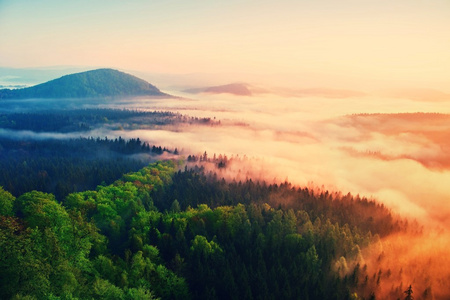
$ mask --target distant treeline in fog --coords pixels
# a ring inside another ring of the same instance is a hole
[[[201,118],[193,117],[171,112],[127,110],[125,109],[77,109],[73,110],[50,110],[39,112],[15,113],[0,113],[0,128],[15,130],[27,130],[37,132],[54,132],[63,133],[85,131],[100,127],[110,126],[110,129],[151,129],[157,126],[171,125],[190,124],[216,125],[221,123],[210,118]]]
[[[87,138],[53,140],[34,140],[20,141],[2,138],[0,140],[0,186],[3,186],[15,196],[34,190],[54,193],[58,199],[63,199],[68,193],[92,189],[102,183],[110,184],[124,173],[137,170],[165,153],[178,153],[177,149],[170,150],[160,146],[150,145],[137,139],[126,140],[119,137],[115,139]]]

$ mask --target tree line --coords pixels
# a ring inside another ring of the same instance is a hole
[[[393,217],[385,207],[363,198],[295,187],[288,183],[270,184],[248,180],[244,182],[226,181],[213,172],[207,173],[200,167],[183,169],[178,161],[155,162],[135,172],[125,174],[111,185],[99,185],[96,189],[69,194],[59,202],[52,194],[35,191],[24,193],[17,198],[0,188],[0,258],[0,298],[9,299],[156,299],[366,299],[377,297],[374,293],[361,294],[359,287],[366,284],[361,278],[369,277],[361,259],[361,249],[378,241],[380,236],[406,229],[407,223]]]
[[[95,128],[107,125],[114,125],[111,129],[117,129],[122,128],[129,129],[148,128],[161,126],[185,124],[208,125],[219,125],[221,121],[217,121],[210,118],[199,118],[166,111],[144,111],[124,109],[97,109],[46,110],[41,112],[13,113],[0,113],[0,127],[15,130],[29,130],[37,132],[57,132],[61,133],[89,131]]]
[[[95,189],[98,184],[110,184],[125,173],[138,170],[165,153],[177,154],[178,150],[163,147],[142,142],[139,138],[126,140],[120,137],[115,139],[101,138],[86,138],[54,140],[31,140],[25,141],[0,138],[0,185],[16,196],[33,190],[37,190],[54,194],[59,201],[70,193],[84,190]]]

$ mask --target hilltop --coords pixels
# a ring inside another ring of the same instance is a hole
[[[162,92],[157,88],[144,80],[129,74],[113,69],[98,69],[89,71],[67,75],[61,77],[47,82],[30,87],[18,89],[4,89],[0,90],[0,99],[14,99],[37,98],[85,98],[124,97],[147,96],[171,96]]]
[[[223,94],[223,93],[235,95],[240,96],[252,96],[253,94],[251,88],[250,90],[250,86],[244,83],[233,83],[231,84],[222,85],[218,86],[214,86],[197,88],[188,89],[184,91],[184,92],[196,94],[200,93],[217,94]]]

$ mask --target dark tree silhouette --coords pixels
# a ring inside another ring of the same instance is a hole
[[[406,295],[405,300],[412,300],[415,298],[412,296],[413,292],[411,284],[408,289],[405,291],[404,292]]]

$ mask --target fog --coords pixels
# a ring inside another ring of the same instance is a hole
[[[235,169],[249,175],[267,180],[289,181],[300,186],[311,184],[335,191],[349,192],[376,199],[403,216],[415,218],[429,225],[450,228],[450,206],[445,204],[450,195],[447,185],[450,179],[450,115],[450,102],[437,101],[426,102],[412,99],[407,92],[402,96],[390,97],[367,93],[346,93],[344,97],[312,96],[292,97],[274,92],[252,96],[237,96],[226,94],[185,94],[171,91],[181,98],[163,99],[137,99],[114,101],[79,101],[77,108],[103,107],[175,112],[195,117],[209,117],[221,122],[219,126],[197,125],[161,126],[156,130],[114,130],[114,124],[84,132],[66,134],[0,130],[0,136],[21,137],[40,139],[51,138],[108,137],[139,138],[152,144],[162,145],[170,149],[178,148],[183,155],[208,153],[211,157],[214,153],[250,158]],[[3,108],[16,111],[20,101],[11,101]],[[49,108],[36,100],[28,100],[36,107]],[[77,100],[71,100],[66,108],[74,108]],[[51,106],[54,101],[46,102]]]
[[[216,95],[200,95],[188,99],[132,100],[112,105],[106,104],[102,107],[121,107],[179,112],[190,116],[215,118],[221,122],[221,126],[187,126],[157,130],[147,130],[100,132],[99,136],[118,135],[125,137],[139,137],[144,140],[171,148],[182,149],[183,154],[199,154],[205,151],[210,155],[219,154],[246,156],[261,167],[249,162],[237,169],[244,169],[250,174],[269,180],[276,178],[281,181],[287,180],[299,185],[313,184],[332,190],[337,190],[374,198],[406,217],[414,217],[427,224],[449,227],[450,206],[444,204],[450,196],[447,185],[450,179],[450,162],[448,158],[450,127],[450,117],[442,113],[450,113],[450,103],[417,101],[403,97],[384,97],[368,95],[341,98],[319,97],[307,97],[295,98],[269,94],[250,97],[242,97],[224,94]],[[265,170],[263,175],[258,173],[261,169]]]
[[[161,99],[135,99],[119,101],[91,103],[85,102],[81,107],[123,108],[156,111],[171,111],[195,117],[209,117],[221,122],[218,126],[203,125],[162,126],[155,130],[113,130],[114,125],[80,133],[72,133],[68,136],[43,133],[21,132],[27,138],[72,138],[82,136],[136,138],[172,149],[177,148],[185,158],[190,154],[201,155],[206,151],[209,157],[221,154],[246,159],[234,160],[222,175],[228,178],[244,179],[248,177],[270,181],[282,182],[286,180],[300,186],[312,186],[372,198],[384,204],[395,213],[411,221],[416,220],[425,228],[423,235],[409,234],[399,237],[389,237],[381,241],[381,248],[368,249],[365,254],[369,272],[390,268],[392,273],[403,271],[394,279],[406,285],[415,282],[416,287],[424,290],[432,286],[434,298],[439,299],[439,293],[448,294],[442,284],[449,283],[450,273],[432,270],[430,263],[438,269],[450,270],[450,262],[446,260],[439,261],[450,241],[450,209],[449,201],[450,163],[450,101],[420,101],[409,94],[383,95],[374,93],[338,92],[323,94],[324,89],[303,93],[300,97],[274,92],[248,96],[236,96],[228,94],[187,94],[171,91],[181,98]],[[0,136],[13,135],[10,131],[1,130]],[[386,287],[381,293],[388,294],[392,286]],[[385,255],[383,260],[377,260],[381,252]],[[417,268],[426,270],[421,273],[414,272]],[[399,265],[392,264],[398,259]]]
[[[371,286],[381,298],[389,298],[395,293],[402,295],[409,285],[413,285],[416,298],[443,299],[450,293],[450,261],[445,257],[450,241],[450,191],[447,186],[450,181],[450,115],[450,103],[443,101],[420,101],[405,94],[390,97],[370,94],[350,96],[349,92],[343,98],[319,96],[288,97],[277,94],[267,94],[250,97],[228,95],[199,94],[190,99],[165,100],[151,103],[147,109],[167,110],[200,117],[214,117],[222,122],[220,126],[189,126],[170,130],[121,132],[121,136],[138,137],[170,147],[178,147],[184,155],[193,154],[201,155],[205,150],[211,158],[214,153],[247,158],[232,163],[223,177],[242,179],[248,177],[280,182],[287,180],[299,186],[313,186],[334,191],[348,192],[375,199],[390,208],[393,213],[407,219],[412,225],[415,219],[423,230],[420,234],[415,232],[387,237],[363,252],[368,275],[383,273],[380,285]],[[128,103],[141,109],[146,109],[146,101]]]

